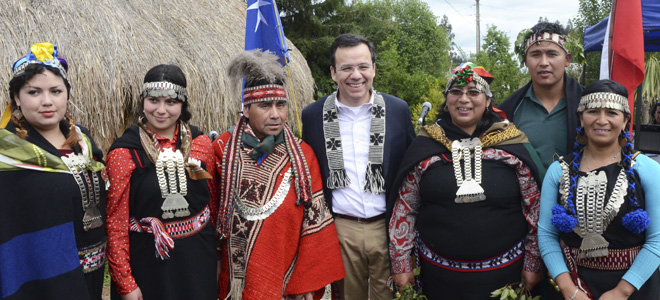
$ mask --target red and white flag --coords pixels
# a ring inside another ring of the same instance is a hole
[[[612,8],[605,36],[601,59],[601,70],[600,79],[611,79],[625,86],[628,92],[630,110],[632,115],[634,108],[634,90],[644,81],[644,45],[641,0],[630,0],[618,1],[614,0],[612,3]]]

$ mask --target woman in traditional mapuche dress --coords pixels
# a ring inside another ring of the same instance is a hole
[[[103,227],[106,189],[106,171],[102,161],[103,154],[91,138],[87,129],[75,124],[67,109],[71,86],[67,78],[68,65],[65,60],[59,57],[57,46],[50,43],[33,44],[28,54],[13,64],[13,76],[9,84],[10,103],[3,117],[0,136],[0,299],[101,299],[105,260],[106,235]]]
[[[421,270],[420,278],[424,294],[430,299],[487,299],[492,291],[510,283],[525,282],[530,289],[542,279],[542,265],[536,238],[536,226],[540,188],[537,180],[540,161],[529,145],[525,134],[492,110],[493,99],[489,84],[494,79],[486,70],[471,63],[464,63],[454,70],[445,90],[446,102],[443,110],[434,124],[424,127],[408,149],[395,182],[399,187],[390,221],[390,250],[394,281],[401,287],[414,281],[413,270],[415,255]]]
[[[660,294],[660,276],[658,269],[660,260],[660,166],[646,156],[633,154],[632,147],[627,129],[630,118],[627,90],[621,85],[611,80],[603,80],[592,83],[584,90],[577,112],[581,122],[572,155],[555,162],[549,168],[543,184],[539,225],[539,240],[544,261],[565,299],[657,299]]]
[[[214,227],[217,204],[215,193],[215,161],[210,139],[195,127],[187,124],[191,117],[186,89],[186,79],[181,69],[173,65],[160,65],[149,70],[145,76],[140,105],[138,124],[129,127],[121,137],[114,142],[108,155],[108,169],[111,185],[107,203],[108,218],[107,231],[109,240],[108,255],[113,286],[113,299],[217,299],[217,245]]]

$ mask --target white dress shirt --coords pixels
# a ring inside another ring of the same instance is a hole
[[[366,172],[368,163],[371,117],[371,111],[373,104],[373,92],[369,102],[357,107],[346,106],[335,99],[338,115],[344,163],[344,167],[350,181],[350,185],[344,188],[336,189],[332,191],[332,207],[334,213],[363,218],[368,218],[380,215],[386,211],[386,204],[385,193],[375,194],[364,191]]]

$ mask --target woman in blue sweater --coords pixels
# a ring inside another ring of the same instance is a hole
[[[612,80],[602,80],[593,83],[584,90],[577,111],[581,124],[579,128],[573,154],[554,162],[548,170],[543,183],[538,231],[540,250],[544,261],[565,299],[656,299],[660,293],[660,276],[658,269],[660,262],[660,175],[660,165],[642,154],[638,155],[633,154],[628,127],[631,115],[629,109],[626,88]]]

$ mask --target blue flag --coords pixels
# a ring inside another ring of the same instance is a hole
[[[248,0],[248,4],[246,21],[245,50],[259,49],[272,52],[281,58],[281,62],[284,66],[286,57],[286,61],[290,61],[288,50],[278,11],[275,0]]]

